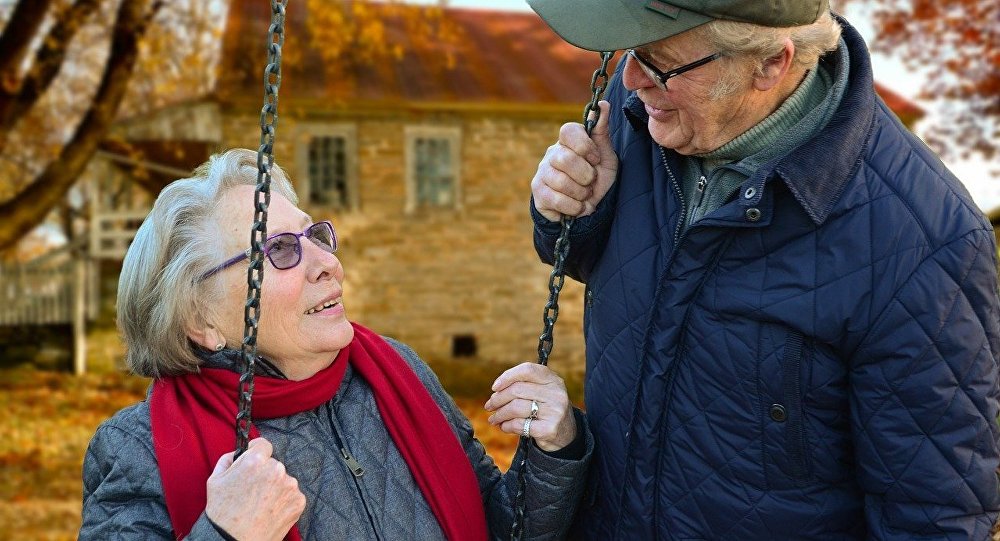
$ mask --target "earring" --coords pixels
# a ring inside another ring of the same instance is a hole
[[[215,348],[215,351],[221,351],[224,349],[225,345],[224,341],[223,343],[218,343]]]

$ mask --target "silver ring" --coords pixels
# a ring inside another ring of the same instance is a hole
[[[538,410],[539,412],[539,407],[536,401],[532,399],[531,404],[529,418],[533,419],[537,418]]]
[[[530,438],[530,426],[533,419],[532,417],[526,418],[523,426],[522,435],[523,438]]]

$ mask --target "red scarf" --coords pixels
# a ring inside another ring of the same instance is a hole
[[[344,376],[348,362],[370,386],[383,421],[446,537],[451,540],[484,540],[487,535],[484,510],[477,480],[467,456],[439,407],[407,363],[387,342],[367,328],[354,323],[355,335],[350,345],[341,352],[331,365],[305,380],[295,381],[259,376],[255,377],[252,413],[254,419],[278,418],[313,409],[333,398]],[[205,368],[198,374],[162,378],[154,382],[150,400],[152,435],[168,512],[177,540],[187,535],[206,506],[206,482],[220,456],[234,448],[239,374],[227,370]],[[301,536],[294,525],[284,539],[298,541]],[[255,426],[251,426],[250,438],[260,435]]]

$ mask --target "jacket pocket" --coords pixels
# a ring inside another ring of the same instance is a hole
[[[803,409],[804,380],[806,351],[803,335],[795,331],[774,329],[773,336],[780,348],[764,363],[770,367],[761,371],[761,385],[764,390],[762,409],[764,459],[769,486],[776,488],[800,487],[806,485],[811,478],[810,452]]]
[[[795,332],[791,332],[786,340],[782,362],[783,386],[783,394],[787,410],[787,424],[785,432],[785,445],[788,455],[788,465],[786,473],[794,479],[807,479],[810,474],[809,457],[802,402],[803,388],[802,380],[804,351],[803,334]]]

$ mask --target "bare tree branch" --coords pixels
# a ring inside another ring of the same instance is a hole
[[[100,0],[79,0],[68,9],[63,10],[38,49],[34,60],[17,93],[8,99],[0,99],[0,130],[9,130],[34,105],[49,86],[58,73],[63,63],[68,47],[74,36],[87,19],[100,6]],[[21,1],[18,6],[33,3],[29,1]],[[0,139],[0,151],[3,151],[4,143]]]
[[[17,91],[21,63],[53,0],[35,0],[18,2],[0,37],[0,102],[13,96]]]
[[[161,0],[125,0],[120,3],[112,36],[111,50],[98,91],[90,107],[75,132],[60,153],[30,185],[16,196],[0,205],[0,214],[6,217],[0,224],[0,249],[12,246],[25,233],[41,223],[50,209],[56,207],[83,170],[95,151],[101,138],[112,124],[138,58],[140,41],[152,18],[162,5]]]

